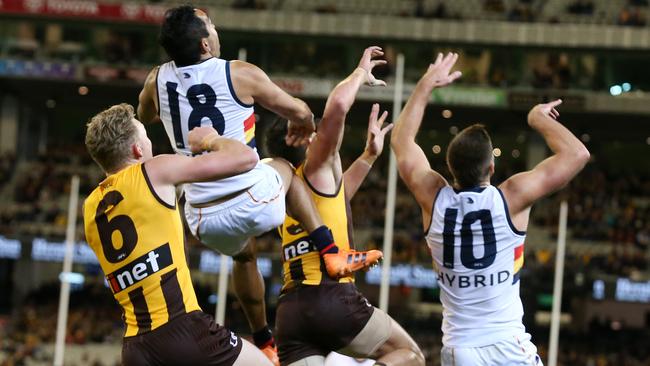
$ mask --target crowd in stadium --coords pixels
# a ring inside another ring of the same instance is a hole
[[[481,0],[482,7],[476,8],[474,2],[443,0],[421,0],[394,2],[396,5],[387,4],[373,7],[363,6],[363,2],[357,5],[347,4],[341,0],[315,4],[297,4],[283,0],[233,0],[230,5],[236,9],[260,10],[273,9],[292,10],[297,6],[299,10],[321,13],[344,13],[348,12],[367,13],[376,13],[400,16],[410,16],[427,19],[483,19],[487,18],[519,22],[543,22],[558,23],[575,21],[576,17],[584,21],[614,24],[625,26],[646,26],[645,13],[648,6],[648,0],[631,0],[606,2],[590,0],[577,0],[557,2],[553,2],[534,0],[517,0],[513,1],[499,0]]]
[[[12,366],[25,365],[28,361],[51,362],[52,354],[44,349],[44,345],[53,342],[56,328],[56,318],[50,314],[56,314],[59,292],[58,283],[52,283],[36,290],[28,295],[25,304],[17,311],[17,315],[10,320],[0,318],[0,354],[11,355],[1,362],[0,366]],[[612,334],[612,324],[608,322],[600,322],[594,319],[585,333],[570,329],[563,331],[561,338],[562,345],[559,360],[559,365],[586,366],[642,366],[650,363],[650,352],[642,341],[649,335],[647,330],[636,331],[616,330]],[[66,340],[67,344],[118,343],[124,330],[118,309],[106,288],[100,284],[85,286],[73,292],[71,296]],[[426,319],[415,319],[407,309],[395,309],[396,320],[410,331],[420,346],[427,360],[427,365],[438,366],[440,361],[439,357],[441,344],[440,334],[432,329],[440,329],[441,319],[434,315]],[[245,326],[246,321],[236,300],[231,300],[229,304],[227,323],[229,327]],[[92,355],[87,355],[87,365],[100,366],[113,366],[112,362],[100,359]],[[196,283],[195,288],[199,299],[205,300],[210,290]],[[201,305],[208,313],[213,311],[213,305],[204,300]],[[547,337],[541,326],[539,330],[531,329],[534,336]],[[546,359],[548,350],[540,345],[538,349],[542,359]]]
[[[64,236],[67,217],[68,196],[72,174],[78,174],[80,178],[80,193],[87,194],[92,190],[101,177],[101,173],[93,164],[89,157],[77,147],[56,148],[31,160],[25,161],[19,167],[14,158],[9,156],[1,160],[2,164],[0,193],[5,199],[6,204],[0,208],[0,234],[11,237],[32,236],[43,236],[51,238],[60,239]],[[84,229],[80,228],[80,234]]]
[[[0,354],[4,353],[8,357],[0,364],[4,366],[25,365],[28,361],[45,362],[52,362],[52,354],[42,347],[47,344],[51,344],[55,341],[57,317],[51,315],[57,313],[59,293],[59,283],[55,282],[44,285],[28,294],[20,308],[16,310],[10,319],[0,323]],[[74,290],[71,294],[67,328],[65,339],[67,344],[80,345],[91,343],[115,343],[120,341],[124,332],[122,319],[109,292],[103,285],[90,285]],[[98,359],[96,355],[87,355],[87,365],[108,365],[105,360]]]
[[[650,178],[647,173],[616,171],[594,158],[565,189],[537,203],[532,211],[521,278],[521,297],[525,310],[524,322],[543,360],[548,360],[548,325],[534,315],[550,311],[550,305],[539,299],[553,294],[554,246],[545,245],[556,240],[560,202],[568,201],[568,235],[562,313],[572,313],[571,324],[562,327],[559,364],[582,366],[650,366],[649,330],[630,327],[619,319],[594,316],[587,324],[575,314],[577,305],[596,298],[591,280],[607,277],[645,278],[650,269]],[[244,10],[294,10],[327,14],[366,14],[431,19],[561,23],[582,23],[645,27],[649,0],[478,0],[482,6],[473,9],[471,0],[439,0],[335,0],[310,3],[302,0],[231,0],[207,5]],[[71,175],[81,176],[79,205],[105,176],[82,145],[63,144],[25,153],[0,155],[0,237],[27,242],[37,236],[61,242],[65,236]],[[519,68],[507,75],[509,52],[496,48],[479,51],[468,48],[460,51],[466,63],[459,66],[467,71],[460,88],[470,85],[510,91],[518,88],[541,94],[572,92],[596,89],[604,56],[592,50],[567,51],[551,49],[536,49],[513,57]],[[0,366],[10,366],[52,363],[60,282],[53,278],[42,281],[38,288],[28,283],[29,291],[6,290],[13,298],[4,305],[7,314],[0,313]],[[0,58],[82,61],[82,68],[107,65],[146,70],[162,56],[158,49],[149,49],[145,31],[92,29],[103,36],[90,41],[75,39],[65,53],[65,42],[45,51],[38,50],[43,32],[23,32],[31,42],[16,46],[0,40]],[[65,340],[68,345],[119,344],[124,336],[124,319],[104,282],[93,282],[100,277],[100,267],[91,264],[83,269],[96,277],[82,285],[73,285]],[[325,57],[344,47],[307,38],[286,42],[262,56],[251,51],[251,56],[266,60],[262,67],[273,76],[337,78],[346,60]],[[384,152],[351,203],[357,250],[382,249],[385,221],[388,155]],[[420,207],[400,179],[397,188],[392,259],[394,264],[422,264],[431,269],[431,254],[423,236]],[[442,314],[431,310],[426,317],[412,309],[439,298],[438,288],[417,304],[391,305],[391,315],[414,337],[426,357],[426,365],[440,365]],[[256,244],[260,256],[274,259],[274,277],[265,284],[278,293],[280,241],[276,232],[258,237]],[[206,284],[206,273],[192,279],[200,307],[207,313],[214,314],[214,286]],[[249,327],[236,296],[227,298],[227,318],[224,325],[238,332]],[[491,183],[496,185],[521,167],[502,157]],[[376,76],[390,80],[398,47],[385,47],[390,66],[376,69]],[[87,353],[80,365],[111,366],[118,363]],[[186,239],[193,255],[196,248],[208,250],[186,230]],[[450,175],[444,161],[437,156],[433,167],[449,179]],[[0,280],[15,276],[13,259],[0,259],[11,266],[0,275]],[[77,240],[85,240],[81,208],[77,215]],[[401,284],[398,288],[406,297],[416,291],[429,291]],[[272,325],[277,303],[271,299],[267,309]],[[417,65],[410,64],[406,81],[411,83]],[[354,156],[344,149],[341,154],[347,166]],[[279,53],[268,62],[270,53]],[[527,153],[522,149],[521,164]],[[360,279],[360,286],[370,286]],[[646,328],[650,314],[645,315]]]
[[[573,239],[612,244],[612,251],[607,255],[588,253],[581,253],[586,266],[610,269],[619,274],[627,274],[634,269],[641,270],[648,269],[644,253],[650,246],[650,205],[642,198],[650,196],[650,182],[633,175],[608,176],[603,170],[594,165],[583,172],[562,193],[540,203],[533,211],[533,222],[552,235],[556,229],[560,199],[566,198],[571,209],[569,214],[570,234]],[[2,183],[0,190],[9,203],[0,209],[0,234],[9,237],[42,236],[63,240],[65,229],[69,179],[73,172],[81,175],[80,193],[83,198],[101,178],[101,173],[84,153],[72,154],[69,146],[65,149],[55,149],[29,162],[23,162],[19,170],[11,156],[0,160]],[[383,234],[382,230],[370,230],[384,225],[386,178],[383,168],[374,169],[352,202],[354,223],[367,247],[381,247]],[[395,231],[396,260],[406,262],[428,261],[428,250],[422,239],[422,225],[417,204],[400,183],[396,202]],[[273,239],[261,241],[258,246],[264,251],[274,252]],[[438,168],[444,173],[447,169],[441,164]],[[500,165],[500,169],[509,169]]]

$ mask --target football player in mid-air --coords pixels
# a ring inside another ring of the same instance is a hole
[[[440,298],[443,306],[443,336],[442,365],[542,365],[541,360],[522,323],[523,309],[519,293],[519,273],[523,264],[524,244],[531,206],[539,199],[565,186],[588,162],[590,155],[587,149],[570,131],[557,121],[559,100],[535,106],[528,114],[528,125],[542,135],[553,154],[529,171],[513,175],[496,187],[490,181],[495,169],[492,144],[487,130],[481,125],[473,125],[464,129],[450,141],[447,151],[447,164],[453,177],[451,184],[431,167],[423,151],[415,141],[427,103],[434,88],[444,87],[462,75],[457,71],[451,71],[457,59],[457,54],[450,53],[445,56],[440,54],[419,81],[400,116],[391,138],[391,146],[396,155],[400,175],[420,206],[426,238],[432,254],[441,292]]]
[[[307,143],[315,129],[312,112],[304,102],[289,95],[272,82],[260,68],[250,63],[220,59],[220,42],[215,26],[204,11],[188,6],[180,6],[167,11],[160,32],[160,43],[172,61],[153,69],[146,81],[139,99],[138,116],[144,123],[162,121],[172,146],[177,154],[189,156],[193,154],[188,145],[188,134],[193,128],[204,125],[212,126],[220,135],[238,140],[255,148],[255,118],[253,104],[257,103],[288,120],[288,134],[281,138],[293,146]],[[375,264],[383,255],[377,250],[365,252],[363,256],[339,248],[330,231],[322,222],[304,182],[295,176],[291,167],[286,161],[276,159],[259,163],[250,171],[223,179],[185,185],[185,214],[190,230],[200,241],[222,253],[233,257],[233,286],[248,320],[255,344],[262,349],[277,363],[274,341],[267,323],[264,299],[264,282],[258,270],[251,238],[273,229],[282,224],[286,210],[293,216],[299,218],[302,226],[309,234],[309,239],[322,257],[328,275],[336,279]]]

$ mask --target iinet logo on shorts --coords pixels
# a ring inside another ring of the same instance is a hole
[[[115,294],[145,279],[149,276],[171,265],[172,259],[169,244],[167,243],[145,254],[119,269],[111,273],[106,276],[107,280],[110,285],[112,290]]]

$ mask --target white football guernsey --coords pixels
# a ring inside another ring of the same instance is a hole
[[[510,219],[506,202],[500,190],[492,185],[458,192],[449,186],[442,188],[434,201],[431,225],[425,237],[432,253],[434,268],[438,274],[438,284],[441,290],[440,297],[443,308],[443,344],[448,347],[483,347],[526,332],[522,322],[523,308],[519,295],[519,273],[523,265],[523,248],[526,233],[516,230]]]
[[[175,153],[191,156],[188,140],[188,132],[195,127],[211,124],[220,135],[240,141],[255,149],[255,119],[253,105],[244,104],[237,97],[233,88],[230,76],[230,62],[217,58],[211,58],[194,65],[177,67],[173,61],[161,65],[157,77],[157,86],[160,117]],[[191,203],[205,203],[252,186],[265,176],[259,172],[259,166],[246,173],[212,182],[193,183],[184,185],[187,201]]]

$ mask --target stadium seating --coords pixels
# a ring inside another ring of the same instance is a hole
[[[644,252],[650,247],[650,201],[646,197],[650,197],[650,182],[631,176],[609,177],[594,166],[577,177],[563,194],[541,201],[533,211],[529,239],[531,250],[553,250],[560,199],[568,198],[570,206],[569,219],[569,254],[578,257],[588,256],[595,265],[603,261],[611,264],[606,269],[622,275],[649,270]],[[12,164],[10,158],[0,159],[0,183],[0,199],[6,203],[0,209],[0,234],[9,237],[28,237],[39,236],[62,241],[65,231],[69,179],[73,173],[81,176],[81,201],[102,178],[101,172],[88,157],[73,159],[63,151],[54,151],[46,158]],[[376,249],[381,246],[383,234],[384,214],[386,181],[385,164],[377,164],[380,168],[373,171],[352,202],[352,210],[355,223],[357,244]],[[428,249],[421,235],[420,211],[415,201],[400,181],[396,202],[395,239],[395,257],[398,262],[414,262],[427,263],[429,259]],[[270,253],[278,252],[272,236],[260,240],[259,249]],[[78,238],[83,238],[83,229],[79,212]]]
[[[194,4],[201,7],[252,9],[278,11],[317,12],[347,14],[369,14],[383,16],[414,16],[491,21],[523,20],[512,13],[524,8],[531,15],[523,21],[553,22],[577,24],[619,24],[619,16],[624,8],[639,13],[644,20],[647,3],[624,0],[466,0],[306,0],[254,0],[250,1],[232,0],[196,0]],[[590,10],[576,13],[569,10],[570,6],[577,3],[587,3]],[[172,6],[186,3],[179,0],[164,0],[160,4]],[[136,3],[148,3],[148,0],[130,0]],[[114,2],[124,2],[121,0],[110,0]]]

